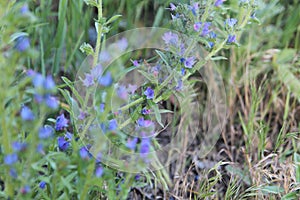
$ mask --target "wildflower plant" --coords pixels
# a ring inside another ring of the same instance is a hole
[[[169,8],[174,30],[159,28],[146,28],[131,30],[107,39],[110,27],[121,15],[116,15],[109,18],[103,17],[102,0],[83,0],[87,5],[96,8],[98,15],[95,24],[97,38],[95,47],[85,42],[79,49],[88,56],[79,69],[75,80],[71,80],[66,77],[61,77],[63,84],[57,85],[53,76],[46,72],[32,71],[31,60],[36,59],[37,51],[31,42],[30,33],[26,33],[26,26],[36,26],[36,19],[27,4],[9,2],[5,5],[0,3],[0,13],[2,17],[0,24],[0,67],[4,74],[0,81],[1,87],[6,89],[0,93],[1,132],[0,177],[2,182],[0,195],[5,198],[28,199],[84,199],[101,196],[111,199],[125,199],[132,186],[140,184],[139,180],[149,181],[152,172],[159,179],[159,183],[167,190],[171,183],[168,174],[164,168],[177,158],[180,153],[174,153],[174,149],[186,148],[182,134],[189,132],[191,143],[198,131],[199,122],[190,123],[200,118],[200,108],[196,100],[197,92],[194,87],[198,81],[191,79],[196,73],[200,72],[212,93],[211,102],[218,102],[214,112],[225,113],[221,80],[210,77],[217,74],[205,68],[209,62],[226,58],[217,55],[221,50],[237,45],[243,28],[251,21],[255,6],[254,1],[241,1],[236,15],[226,7],[225,1],[193,1],[189,4],[172,3]],[[225,115],[214,114],[212,126],[221,123],[216,130],[209,126],[207,133],[220,132]],[[156,49],[144,58],[135,57],[134,51],[145,48]],[[158,135],[167,129],[170,136],[168,143],[161,143]],[[211,147],[203,145],[201,152],[204,156]],[[115,188],[108,192],[102,188]],[[215,137],[211,145],[219,138]],[[204,139],[204,144],[210,139]],[[137,80],[132,79],[133,75]]]

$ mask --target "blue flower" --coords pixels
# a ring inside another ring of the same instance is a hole
[[[12,143],[12,149],[16,152],[18,152],[26,150],[27,146],[27,143],[23,142],[20,142],[16,141]]]
[[[229,35],[227,41],[227,43],[232,43],[236,42],[236,36],[234,35]]]
[[[210,22],[204,22],[206,23],[198,22],[194,24],[194,29],[196,32],[200,32],[198,31],[202,30],[201,32],[201,36],[203,36],[203,37],[207,35],[207,33],[208,35],[210,31],[209,28],[211,24]]]
[[[94,85],[94,76],[91,74],[87,74],[86,72],[85,77],[86,78],[82,81],[84,86],[86,87],[90,87],[90,86]]]
[[[14,178],[16,179],[18,175],[16,169],[12,168],[10,168],[9,175]]]
[[[43,87],[44,85],[44,89],[48,90],[52,90],[55,89],[55,85],[56,86],[54,81],[52,77],[53,76],[48,75],[44,80]]]
[[[138,139],[139,138],[134,137],[136,138],[130,139],[129,138],[125,146],[130,149],[133,150],[135,149]]]
[[[149,99],[153,99],[154,97],[154,90],[149,87],[147,87],[146,92],[145,90],[144,95],[146,95],[146,98]]]
[[[39,131],[39,138],[42,139],[46,139],[52,136],[53,134],[53,128],[51,126],[45,125],[45,126],[40,128]]]
[[[84,120],[86,117],[87,113],[82,111],[81,110],[79,115],[78,116],[79,121],[80,120]]]
[[[169,32],[164,33],[163,37],[162,35],[162,38],[164,41],[166,45],[170,45],[171,44],[176,45],[178,43],[179,39],[178,35],[174,33],[173,34],[171,31]]]
[[[30,77],[32,77],[32,84],[33,84],[35,88],[40,88],[44,86],[44,83],[45,79],[42,75],[42,74],[34,72],[33,73]]]
[[[182,76],[185,75],[185,68],[181,68],[181,74]]]
[[[36,151],[41,154],[44,155],[45,153],[43,149],[43,144],[39,143],[36,148]]]
[[[28,37],[26,36],[21,36],[16,39],[15,47],[19,52],[23,52],[27,50],[30,46],[30,42]]]
[[[209,38],[211,39],[215,39],[217,35],[216,34],[216,33],[212,31],[212,32],[209,33]]]
[[[126,100],[128,99],[128,95],[126,87],[121,85],[122,86],[119,86],[117,90],[117,94],[121,99]]]
[[[110,72],[108,72],[103,76],[98,78],[98,83],[103,86],[107,87],[111,85],[113,81],[112,77]]]
[[[67,150],[70,145],[70,142],[65,140],[65,138],[63,137],[59,137],[57,141],[58,142],[58,146],[61,151],[63,151]]]
[[[43,189],[46,187],[46,182],[45,181],[41,181],[39,184],[39,186],[42,190]]]
[[[27,4],[23,5],[20,9],[20,14],[24,14],[23,15],[29,12],[29,9]]]
[[[214,45],[214,42],[208,42],[209,46],[210,49],[214,47],[215,43]]]
[[[237,22],[237,19],[233,18],[228,18],[230,19],[226,19],[225,24],[226,25],[227,25],[231,28],[233,28]]]
[[[21,110],[21,114],[20,112],[21,118],[25,121],[31,121],[35,119],[34,113],[33,113],[29,107],[25,106],[23,106]]]
[[[100,111],[101,113],[104,112],[105,106],[104,102],[103,104],[102,102],[100,105]]]
[[[20,191],[22,194],[26,194],[30,192],[31,190],[30,186],[29,185],[25,185],[27,186],[22,187]]]
[[[222,5],[225,0],[216,0],[215,4],[213,4],[217,7],[221,5]]]
[[[118,125],[116,120],[114,119],[113,119],[109,121],[108,129],[111,131],[113,131],[117,129]]]
[[[66,132],[65,136],[68,140],[72,140],[73,136],[73,134],[69,132]]]
[[[55,130],[59,131],[64,129],[62,128],[68,127],[68,121],[65,117],[64,114],[62,114],[56,118],[56,121]]]
[[[183,84],[182,80],[179,80],[177,83],[177,87],[176,85],[175,90],[179,91],[182,90]]]
[[[59,105],[59,103],[56,98],[50,95],[46,95],[44,100],[45,100],[46,105],[50,108],[53,109],[57,109]]]
[[[89,159],[89,153],[87,149],[87,147],[83,146],[85,147],[81,147],[79,151],[79,154],[82,159]]]
[[[195,63],[196,62],[194,57],[190,57],[184,60],[184,66],[187,68],[192,68]]]
[[[103,170],[102,166],[99,165],[99,167],[98,165],[95,171],[95,175],[98,179],[99,178],[103,175],[104,169]]]
[[[154,125],[154,123],[150,120],[146,120],[142,117],[137,120],[137,124],[141,127],[145,127],[146,128]]]
[[[11,153],[13,154],[9,154],[4,157],[4,163],[7,165],[12,165],[18,161],[18,155],[15,153]]]
[[[199,8],[199,3],[194,3],[192,7],[191,5],[189,8],[192,12],[194,16],[195,14],[195,17],[197,13],[196,13]]]
[[[149,138],[143,138],[140,145],[140,151],[141,157],[146,157],[150,151],[151,146],[151,142]]]
[[[146,108],[143,108],[141,111],[141,112],[143,115],[147,115],[150,114],[151,110]]]

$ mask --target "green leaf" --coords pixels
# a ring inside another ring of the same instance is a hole
[[[284,190],[282,187],[274,185],[270,185],[272,186],[263,186],[258,188],[263,192],[274,194],[279,194],[285,191]]]
[[[291,192],[287,194],[282,197],[281,200],[294,200],[299,198],[299,195],[297,195],[297,192]]]
[[[97,6],[97,1],[95,0],[84,0],[84,1],[88,6],[92,6],[97,7],[98,5]]]
[[[151,83],[158,84],[158,82],[156,78],[152,75],[145,72],[141,70],[138,70],[138,72],[142,74],[145,78],[149,80]]]
[[[87,55],[91,55],[94,54],[94,51],[91,45],[87,43],[83,43],[80,47],[80,50]]]
[[[62,79],[67,85],[71,90],[73,94],[74,94],[76,98],[79,102],[82,107],[83,105],[83,99],[82,97],[74,87],[72,82],[66,77],[63,76],[61,77]]]
[[[293,73],[290,70],[291,66],[287,64],[279,64],[278,69],[278,77],[287,87],[300,101],[300,80],[295,77]]]
[[[212,61],[225,60],[229,60],[225,57],[221,56],[216,56],[218,57],[212,57],[211,59]]]
[[[300,182],[300,155],[298,153],[294,153],[294,159],[296,174],[296,180],[299,184]]]
[[[152,105],[152,107],[153,111],[154,109],[155,117],[157,121],[160,125],[161,127],[165,127],[164,126],[161,121],[161,115],[157,104],[156,104]]]
[[[115,15],[109,19],[105,24],[107,24],[107,25],[113,22],[119,18],[123,16],[121,15]]]

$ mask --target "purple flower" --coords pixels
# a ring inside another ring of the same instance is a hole
[[[34,94],[34,98],[37,103],[42,103],[44,99],[42,95],[36,94]]]
[[[176,6],[172,3],[170,3],[170,10],[172,11],[176,10]]]
[[[39,184],[39,186],[42,190],[43,189],[46,187],[46,182],[45,181],[41,181]]]
[[[11,153],[13,154],[9,154],[4,157],[4,163],[7,165],[12,165],[18,161],[18,155],[15,153]]]
[[[89,153],[86,147],[84,146],[85,147],[81,147],[79,151],[79,154],[82,159],[89,159]]]
[[[143,115],[147,115],[150,114],[151,110],[149,109],[143,108],[141,112]]]
[[[202,22],[196,22],[193,27],[195,28],[193,29],[197,32],[199,32],[199,30],[200,30],[202,26]]]
[[[118,125],[117,126],[117,121],[114,119],[113,119],[109,121],[108,129],[111,131],[113,131],[117,129]]]
[[[55,87],[55,83],[52,77],[53,76],[48,75],[44,80],[43,87],[44,85],[44,89],[49,90],[53,90]]]
[[[20,112],[21,118],[25,121],[31,121],[35,119],[34,113],[33,113],[29,107],[25,106],[23,106],[21,110],[21,114]]]
[[[221,5],[222,5],[225,0],[216,0],[215,4],[213,4],[217,7]]]
[[[232,43],[236,42],[236,36],[234,35],[229,35],[227,41],[227,43]]]
[[[162,35],[162,38],[164,41],[166,45],[170,45],[171,44],[176,45],[178,43],[179,39],[178,35],[174,33],[173,34],[171,31],[169,32],[164,33],[163,37]]]
[[[39,131],[39,138],[42,139],[46,139],[52,136],[53,134],[53,128],[51,126],[45,125],[45,126],[40,128]]]
[[[137,120],[137,124],[141,127],[145,127],[146,128],[154,125],[154,123],[150,120],[146,120],[142,117]]]
[[[132,62],[135,67],[137,67],[139,66],[139,64],[137,60],[135,60],[133,61]]]
[[[90,87],[90,86],[94,85],[94,76],[91,74],[87,74],[86,72],[85,77],[86,78],[82,81],[84,86],[86,87]]]
[[[143,138],[140,145],[140,151],[141,157],[146,157],[150,151],[151,146],[151,142],[149,138]]]
[[[27,50],[30,46],[30,42],[28,37],[26,36],[21,36],[16,39],[15,47],[19,52],[23,52]]]
[[[24,142],[20,142],[16,141],[12,143],[12,147],[15,152],[18,152],[26,150],[27,146],[27,143]]]
[[[56,98],[50,95],[46,95],[45,98],[45,102],[48,107],[52,109],[57,109],[59,105],[59,103]]]
[[[195,61],[194,57],[190,57],[184,60],[184,66],[187,68],[192,68],[196,61]]]
[[[82,111],[81,110],[79,115],[78,116],[79,121],[80,120],[84,120],[86,117],[87,113]]]
[[[108,72],[103,76],[98,78],[98,83],[103,86],[107,87],[111,85],[113,81],[112,77],[110,72]]]
[[[128,46],[128,42],[126,38],[124,38],[120,39],[117,43],[117,47],[122,51],[126,50],[126,49]]]
[[[153,89],[152,89],[149,87],[147,87],[146,92],[145,90],[144,95],[146,95],[146,98],[149,99],[153,99],[154,97],[154,93]]]
[[[125,86],[119,86],[117,90],[117,94],[121,99],[126,100],[128,99],[128,95],[127,90]]]
[[[231,28],[233,28],[236,23],[237,23],[237,19],[233,18],[228,18],[230,19],[226,19],[225,24],[226,25],[227,25]]]
[[[103,175],[104,169],[103,170],[102,166],[99,165],[99,167],[98,165],[95,171],[95,175],[98,179],[99,178]]]
[[[14,178],[16,179],[18,175],[17,176],[17,172],[16,169],[12,168],[10,168],[9,175]]]
[[[135,149],[138,139],[139,138],[134,138],[132,139],[128,139],[128,140],[125,146],[130,149],[133,150]]]
[[[30,186],[26,185],[27,186],[22,187],[20,191],[22,194],[26,194],[30,192],[31,191]]]
[[[70,145],[70,142],[66,141],[64,137],[59,137],[57,141],[58,142],[58,146],[61,151],[63,151],[67,150]]]
[[[60,131],[64,129],[62,128],[68,127],[68,121],[65,117],[64,114],[62,114],[56,118],[56,121],[55,130]]]

